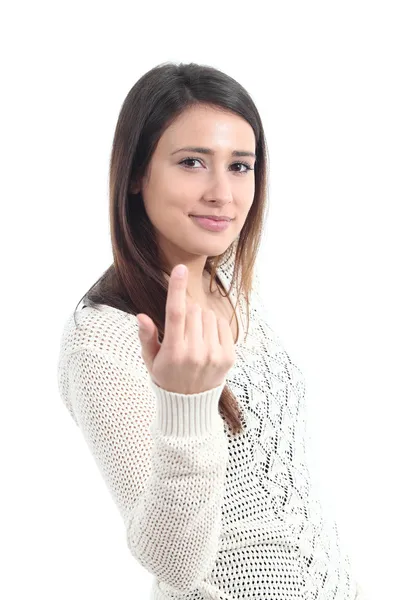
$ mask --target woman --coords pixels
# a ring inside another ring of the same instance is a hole
[[[249,94],[237,81],[214,68],[193,64],[165,63],[144,74],[128,93],[120,112],[113,143],[110,168],[110,213],[113,262],[84,297],[84,308],[69,315],[62,338],[58,371],[61,397],[88,444],[123,519],[130,553],[154,576],[151,600],[239,599],[244,598],[354,600],[358,588],[335,522],[323,513],[307,467],[305,383],[300,370],[293,364],[274,331],[270,328],[255,266],[267,208],[267,150],[261,118]],[[183,265],[183,279],[178,277],[178,267]]]

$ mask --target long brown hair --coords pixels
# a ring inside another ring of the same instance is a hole
[[[229,298],[233,283],[240,276],[239,294],[243,291],[246,302],[248,325],[249,321],[249,298],[252,288],[254,266],[261,241],[268,193],[267,179],[268,163],[268,151],[260,116],[250,95],[236,80],[213,67],[193,63],[177,65],[169,62],[160,64],[143,75],[132,87],[122,105],[115,130],[110,161],[109,184],[109,209],[113,262],[81,299],[85,305],[105,304],[135,315],[144,312],[153,320],[159,331],[159,342],[163,340],[168,283],[164,274],[171,275],[158,247],[154,229],[146,213],[141,193],[132,194],[132,184],[145,174],[158,141],[165,130],[182,111],[194,105],[205,104],[233,112],[245,119],[253,129],[256,142],[255,187],[254,199],[240,234],[222,255],[208,257],[204,268],[211,274],[210,287],[216,279],[216,269],[227,260],[235,248],[233,277],[227,294]],[[226,384],[221,394],[219,409],[235,436],[243,430],[237,399]]]

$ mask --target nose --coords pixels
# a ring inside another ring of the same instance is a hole
[[[221,172],[216,172],[211,175],[207,189],[204,195],[204,199],[208,201],[213,201],[228,202],[232,201],[232,193],[231,184],[229,180],[229,175],[225,171]]]

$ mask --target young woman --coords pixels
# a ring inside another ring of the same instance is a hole
[[[256,262],[267,210],[267,150],[261,118],[249,94],[235,79],[213,68],[201,65],[165,63],[144,74],[130,90],[122,106],[115,131],[110,166],[110,217],[113,263],[83,297],[83,309],[74,311],[67,319],[61,342],[58,374],[61,397],[88,444],[123,519],[130,553],[154,576],[151,600],[234,600],[256,598],[272,600],[355,600],[358,589],[349,558],[344,550],[335,521],[324,514],[307,467],[305,380],[269,325]]]

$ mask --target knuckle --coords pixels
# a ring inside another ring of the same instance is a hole
[[[232,353],[228,354],[227,359],[228,365],[232,366],[235,363],[236,359],[236,353],[234,350]]]
[[[221,358],[221,353],[217,351],[213,351],[209,353],[208,358],[208,362],[210,366],[215,368],[220,367],[222,363]]]
[[[188,355],[188,360],[192,366],[194,366],[199,367],[204,365],[204,356],[201,352],[197,351],[198,352],[191,352],[189,356]]]
[[[170,308],[168,312],[168,317],[169,317],[171,321],[177,321],[183,318],[184,314],[184,310],[178,306],[170,307]]]
[[[175,367],[181,367],[184,363],[185,362],[183,353],[182,352],[179,348],[180,347],[174,347],[169,349],[169,363]]]

